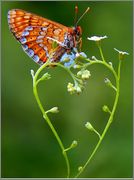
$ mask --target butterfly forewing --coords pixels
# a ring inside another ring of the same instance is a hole
[[[9,27],[11,31],[19,42],[21,43],[24,50],[35,62],[42,65],[46,61],[49,56],[51,51],[52,51],[52,47],[53,39],[57,40],[57,41],[62,43],[64,41],[65,35],[69,30],[69,28],[65,26],[47,19],[28,12],[22,10],[16,9],[8,11],[8,19]],[[56,51],[59,47],[58,46],[55,50],[56,53]]]

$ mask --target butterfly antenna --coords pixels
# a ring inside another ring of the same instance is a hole
[[[90,7],[88,7],[85,11],[76,22],[75,26],[76,24],[76,27],[79,22],[83,17],[90,9]]]
[[[76,4],[75,9],[75,13],[74,24],[78,23],[77,22],[78,16],[78,6]]]

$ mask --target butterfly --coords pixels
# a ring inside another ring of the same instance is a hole
[[[13,9],[8,11],[8,22],[10,31],[12,32],[14,36],[21,45],[26,54],[30,57],[37,63],[42,66],[47,60],[47,59],[51,57],[51,62],[58,62],[65,54],[65,53],[69,54],[75,48],[79,47],[81,42],[81,38],[82,32],[81,27],[77,25],[81,18],[86,14],[89,9],[88,7],[87,9],[77,21],[74,27],[68,27],[58,23],[50,20],[29,12],[19,9]],[[76,6],[76,17],[77,15],[77,10],[78,8]],[[53,45],[55,42],[57,46],[53,47]]]

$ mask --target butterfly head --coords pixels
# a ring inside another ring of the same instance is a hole
[[[83,16],[91,9],[89,7],[85,10],[83,14],[78,18],[78,8],[79,7],[75,6],[75,18],[74,23],[75,25],[73,29],[73,34],[75,37],[76,42],[79,43],[81,40],[82,30],[80,26],[78,26],[79,21],[83,18]]]
[[[82,30],[80,26],[76,26],[75,28],[74,26],[73,32],[74,30],[74,34],[76,38],[76,40],[77,42],[80,38],[82,34]]]

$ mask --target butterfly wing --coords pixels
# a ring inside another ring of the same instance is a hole
[[[9,27],[11,31],[16,38],[21,44],[23,48],[24,51],[37,63],[42,65],[46,61],[50,54],[52,50],[53,39],[57,40],[57,41],[63,43],[65,34],[69,31],[69,28],[65,26],[47,19],[28,12],[21,10],[17,9],[13,9],[8,12],[8,21]],[[59,49],[59,47],[56,48]]]

